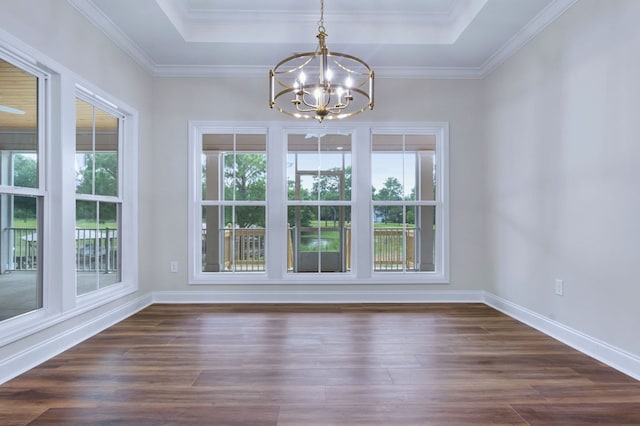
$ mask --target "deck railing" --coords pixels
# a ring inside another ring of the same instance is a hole
[[[83,272],[101,271],[107,273],[117,271],[118,266],[117,259],[118,235],[116,230],[107,228],[96,232],[95,229],[76,228],[76,270]],[[31,271],[37,269],[38,247],[36,230],[31,228],[20,228],[11,227],[5,228],[3,236],[7,242],[11,252],[6,263],[8,271]]]
[[[224,268],[228,271],[234,270],[239,271],[265,271],[264,261],[265,247],[265,228],[236,228],[234,229],[224,229]]]
[[[226,228],[220,230],[224,243],[223,271],[265,271],[265,228]],[[409,270],[414,269],[416,264],[416,228],[375,227],[374,232],[374,270],[378,271]],[[293,240],[294,236],[293,228],[290,227],[287,240],[287,269],[292,271],[295,257]],[[351,269],[351,226],[345,227],[345,254],[346,270]],[[206,255],[205,251],[206,229],[202,229],[203,265],[205,264]]]
[[[415,252],[415,240],[416,228],[404,228],[378,227],[374,229],[374,270],[378,271],[401,270],[405,269],[410,270],[415,268],[416,259]]]

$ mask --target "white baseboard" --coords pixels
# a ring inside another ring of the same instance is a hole
[[[547,335],[556,339],[565,344],[610,366],[615,369],[640,381],[640,357],[592,337],[509,301],[501,298],[491,293],[484,292],[484,302],[489,306],[542,332]]]
[[[276,291],[264,291],[260,292],[246,291],[225,292],[221,291],[153,292],[152,297],[153,303],[316,303],[439,303],[483,303],[483,291],[477,291],[350,291],[307,291],[280,290]]]
[[[147,294],[117,307],[75,327],[53,336],[48,339],[26,348],[10,357],[0,360],[0,385],[63,352],[68,349],[134,314],[148,306],[152,303],[151,295]]]

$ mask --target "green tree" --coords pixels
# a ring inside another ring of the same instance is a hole
[[[229,153],[224,156],[224,200],[249,201],[266,200],[266,156],[262,154]],[[259,227],[265,227],[265,218],[264,209],[248,208],[236,208],[236,213],[235,224],[240,227],[247,227],[253,225]],[[231,215],[231,209],[225,209],[225,223],[233,223]]]
[[[13,186],[29,188],[36,188],[38,177],[37,162],[34,158],[21,154],[15,154],[13,157]],[[36,217],[36,197],[16,196],[14,199],[14,215],[16,219],[21,218],[25,220]]]
[[[296,213],[299,214],[301,228],[310,226],[311,222],[316,219],[316,208],[312,206],[299,206],[288,209],[288,223],[291,227],[296,225],[295,217]],[[296,200],[295,183],[293,180],[288,180],[288,200]],[[299,200],[308,200],[310,197],[309,191],[304,188],[300,188],[300,196]]]
[[[377,201],[400,201],[403,199],[402,195],[402,186],[396,177],[388,177],[385,181],[382,188],[376,192],[374,187],[373,199]],[[375,211],[381,216],[383,223],[402,223],[403,219],[402,210],[404,209],[400,206],[379,206]]]
[[[78,172],[77,181],[76,192],[82,194],[87,194],[117,196],[118,192],[118,157],[116,152],[101,152],[97,153],[84,153],[84,167]],[[116,220],[116,203],[101,203],[100,208],[100,223]],[[96,203],[80,203],[77,207],[77,218],[95,218],[96,214],[95,207],[90,207]]]

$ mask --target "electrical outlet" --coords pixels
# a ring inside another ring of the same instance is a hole
[[[170,264],[170,272],[173,273],[177,273],[178,271],[178,262],[176,261],[171,261]]]
[[[561,296],[564,294],[564,285],[563,280],[559,279],[556,279],[555,282],[555,294]]]

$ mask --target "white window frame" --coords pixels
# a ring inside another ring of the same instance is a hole
[[[10,318],[0,323],[0,336],[4,329],[14,326],[20,327],[24,324],[28,324],[39,321],[50,307],[50,302],[47,294],[49,289],[50,281],[46,272],[49,265],[49,246],[46,242],[46,236],[49,230],[49,198],[47,190],[48,183],[47,179],[49,161],[47,157],[48,146],[50,142],[50,117],[49,100],[51,96],[51,75],[43,68],[38,66],[33,59],[16,50],[4,48],[0,43],[0,57],[5,61],[37,78],[37,105],[38,109],[37,150],[38,184],[36,188],[26,188],[0,184],[0,193],[17,196],[33,196],[37,198],[39,214],[37,227],[38,249],[39,258],[37,271],[40,290],[41,307],[15,317]]]
[[[118,228],[118,253],[119,273],[123,273],[120,265],[122,257],[122,246],[121,217],[124,206],[123,189],[123,154],[125,129],[125,116],[114,103],[107,101],[104,97],[91,93],[82,86],[77,85],[76,98],[94,107],[94,144],[92,152],[95,161],[95,109],[99,109],[113,116],[118,122],[117,175],[117,196],[95,195],[95,162],[93,169],[93,194],[84,194],[76,193],[75,198],[76,201],[84,201],[105,203],[109,203],[118,205],[118,215],[119,219]],[[76,293],[79,298],[104,290],[110,286],[99,288],[83,294],[78,295],[77,282],[77,270],[76,272]],[[122,276],[119,282],[114,285],[122,282]],[[79,152],[74,150],[76,154]]]
[[[449,193],[448,170],[448,125],[433,125],[413,128],[401,127],[374,127],[371,135],[386,135],[402,137],[416,135],[416,136],[431,135],[435,136],[436,140],[434,165],[436,181],[435,191],[436,197],[432,200],[372,201],[371,220],[373,222],[374,207],[382,205],[406,207],[435,207],[436,228],[435,230],[434,271],[421,271],[405,270],[406,265],[403,257],[403,270],[393,271],[373,271],[373,275],[383,277],[387,276],[404,281],[412,275],[416,274],[428,277],[432,275],[438,280],[449,281],[449,251],[448,247],[449,237]],[[371,252],[371,257],[374,258],[374,248],[372,243]],[[372,227],[371,240],[373,244],[373,227]]]
[[[91,104],[95,107],[114,115],[119,120],[118,161],[118,196],[75,194],[75,167],[73,167],[73,184],[71,188],[73,195],[73,237],[74,269],[73,274],[75,306],[85,309],[91,309],[136,291],[138,287],[138,215],[137,192],[138,185],[137,174],[138,154],[138,114],[134,109],[97,87],[83,80],[76,79],[74,84],[75,88],[73,100],[73,134],[72,145],[68,147],[72,154],[71,162],[75,163],[76,144],[75,139],[76,123],[75,100],[80,99]],[[77,296],[77,275],[75,271],[75,200],[108,202],[120,204],[119,242],[120,282]]]
[[[188,192],[188,283],[192,285],[231,284],[288,284],[295,285],[342,284],[346,285],[361,284],[449,284],[449,183],[448,178],[449,128],[447,122],[421,123],[391,123],[387,124],[344,122],[325,124],[297,122],[235,122],[189,121]],[[201,272],[201,203],[201,164],[202,136],[208,133],[248,133],[267,132],[267,191],[268,195],[266,229],[266,273]],[[352,219],[351,270],[347,272],[331,273],[287,273],[286,257],[287,244],[285,239],[288,201],[286,180],[287,134],[300,132],[347,133],[352,134],[352,193],[350,202]],[[435,272],[373,272],[372,244],[373,232],[371,189],[371,135],[376,134],[427,134],[436,136],[436,195],[436,239]]]
[[[39,129],[41,140],[39,144],[39,188],[18,190],[4,186],[7,193],[42,196],[42,255],[41,264],[42,274],[43,308],[0,322],[0,346],[11,343],[133,293],[138,289],[138,171],[138,115],[137,111],[15,37],[0,31],[0,57],[36,75],[42,76],[42,89],[39,96]],[[122,199],[121,220],[121,282],[82,296],[76,296],[75,263],[75,102],[77,90],[82,90],[108,104],[116,105],[124,117],[123,126],[124,141],[119,160],[120,168],[123,178],[119,195]]]

